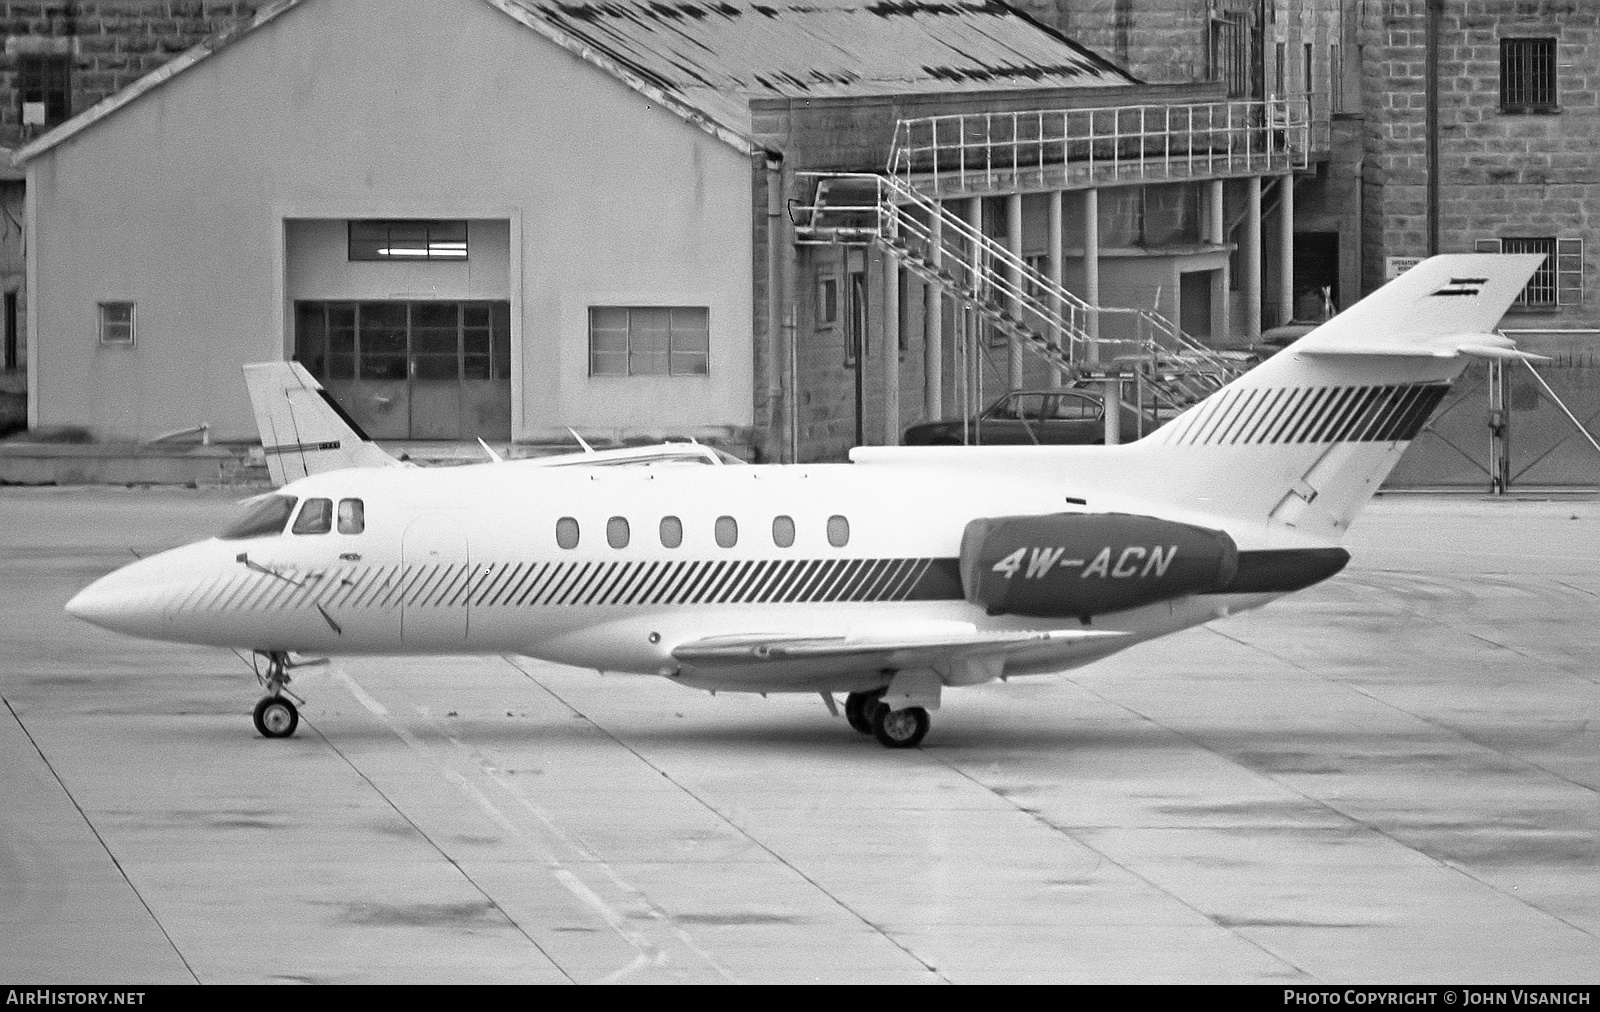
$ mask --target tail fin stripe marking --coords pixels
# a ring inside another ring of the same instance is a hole
[[[1421,394],[1421,387],[1409,387],[1396,400],[1396,404],[1383,424],[1376,432],[1374,441],[1383,442],[1391,441],[1395,434]]]
[[[1299,409],[1300,404],[1307,400],[1311,393],[1311,388],[1298,388],[1279,413],[1263,436],[1261,442],[1266,443],[1276,443],[1284,430],[1292,421]]]
[[[1282,388],[1268,405],[1255,426],[1244,436],[1244,442],[1249,443],[1264,441],[1266,433],[1294,395],[1294,390],[1290,388]]]
[[[1240,416],[1247,414],[1250,402],[1254,399],[1259,391],[1252,389],[1241,391],[1241,396],[1236,397],[1224,412],[1220,412],[1220,418],[1218,424],[1208,438],[1207,442],[1223,442],[1226,434],[1232,427]]]
[[[1353,387],[1338,410],[1317,437],[1318,442],[1336,442],[1335,434],[1343,431],[1359,405],[1365,398],[1369,388],[1365,386]]]
[[[1378,412],[1364,437],[1362,441],[1379,441],[1383,431],[1397,410],[1408,388],[1395,387]]]
[[[1359,388],[1348,387],[1337,390],[1316,422],[1301,438],[1301,442],[1321,443],[1324,433],[1338,421]]]
[[[1444,395],[1447,388],[1440,386],[1424,387],[1411,409],[1396,428],[1393,438],[1408,441],[1416,437],[1428,420]]]
[[[1231,436],[1228,442],[1232,444],[1243,442],[1248,443],[1252,434],[1259,428],[1262,422],[1281,395],[1283,390],[1276,388],[1264,388],[1262,396],[1248,417]]]
[[[1316,442],[1315,436],[1340,407],[1349,389],[1342,387],[1333,387],[1328,389],[1317,409],[1306,418],[1304,423],[1296,433],[1293,442],[1299,443]]]
[[[1315,405],[1305,413],[1300,425],[1296,428],[1291,439],[1285,439],[1286,442],[1300,443],[1305,442],[1331,412],[1342,388],[1329,387],[1325,389]]]
[[[1193,445],[1227,397],[1223,396],[1214,403],[1203,402],[1200,409],[1185,432],[1180,442]]]
[[[1229,443],[1249,422],[1268,391],[1263,388],[1257,388],[1250,391],[1241,403],[1241,407],[1234,415],[1219,431],[1216,442],[1221,443]]]
[[[1220,400],[1215,409],[1209,412],[1203,427],[1198,427],[1194,437],[1191,442],[1197,444],[1203,444],[1208,442],[1210,434],[1214,430],[1224,414],[1241,395],[1242,390],[1236,389],[1231,391]]]
[[[1315,409],[1326,394],[1326,388],[1311,388],[1273,441],[1274,443],[1281,442],[1286,444],[1294,442],[1296,434],[1304,427],[1306,420]]]
[[[1381,387],[1362,387],[1362,393],[1331,436],[1331,441],[1346,441],[1359,427],[1379,395]]]
[[[1367,436],[1372,432],[1385,410],[1390,396],[1395,388],[1391,385],[1385,385],[1379,388],[1378,395],[1373,402],[1363,414],[1351,434],[1351,441],[1365,441]]]

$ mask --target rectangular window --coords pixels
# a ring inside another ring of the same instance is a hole
[[[1556,61],[1556,40],[1552,38],[1512,38],[1501,40],[1500,89],[1500,104],[1502,112],[1543,112],[1557,110]]]
[[[304,301],[295,304],[295,358],[321,381],[383,380],[506,380],[510,371],[510,313],[507,301],[428,301],[340,302]]]
[[[21,105],[21,120],[24,125],[49,129],[67,120],[71,114],[71,56],[30,55],[19,57],[19,94]]]
[[[596,306],[589,309],[590,376],[640,376],[644,375],[705,376],[709,374],[709,309],[705,307],[650,307]]]
[[[135,327],[134,302],[100,302],[98,306],[98,335],[100,345],[133,347],[135,341]]]
[[[1344,112],[1343,79],[1344,75],[1342,50],[1340,44],[1332,42],[1329,47],[1329,71],[1330,111],[1335,114]]]
[[[468,230],[466,221],[418,220],[352,220],[348,222],[348,261],[459,261],[468,259]]]
[[[1477,252],[1543,254],[1545,259],[1516,302],[1516,306],[1531,308],[1546,308],[1581,305],[1583,301],[1583,241],[1577,238],[1531,237],[1509,237],[1477,240],[1475,246]]]
[[[837,325],[839,311],[839,287],[838,278],[829,276],[819,278],[817,292],[816,329],[826,329]]]
[[[1225,83],[1229,98],[1252,97],[1258,94],[1259,77],[1252,73],[1252,54],[1255,48],[1256,27],[1252,18],[1241,12],[1228,12],[1212,16],[1211,24],[1210,79]]]

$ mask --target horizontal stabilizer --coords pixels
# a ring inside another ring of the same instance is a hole
[[[1383,344],[1361,341],[1322,341],[1309,346],[1295,345],[1295,353],[1317,356],[1368,355],[1432,358],[1453,358],[1459,356],[1505,360],[1549,361],[1549,357],[1521,351],[1511,339],[1495,333],[1462,333],[1433,335],[1399,335]]]

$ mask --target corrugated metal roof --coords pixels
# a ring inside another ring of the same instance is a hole
[[[748,131],[750,99],[865,96],[1069,87],[1080,88],[1127,86],[1138,81],[1102,58],[994,0],[692,0],[597,0],[588,3],[551,0],[490,0],[525,23],[535,20],[658,91],[680,99],[735,130]]]

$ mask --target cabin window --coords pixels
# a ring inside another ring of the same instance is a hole
[[[795,542],[795,527],[793,519],[788,516],[779,516],[774,518],[772,526],[772,535],[774,544],[781,548],[790,548]]]
[[[850,535],[850,527],[848,519],[841,515],[834,515],[829,517],[826,528],[827,536],[830,545],[834,547],[844,547],[849,543]]]
[[[607,521],[606,535],[609,546],[614,549],[622,549],[627,547],[630,540],[630,530],[629,523],[626,518],[619,516],[613,516]]]
[[[738,542],[738,529],[736,520],[732,517],[724,515],[718,518],[715,523],[714,530],[715,540],[719,547],[726,548],[733,548]]]
[[[666,516],[660,521],[659,530],[661,544],[667,548],[677,548],[681,545],[683,537],[683,527],[680,519],[675,516]]]
[[[557,545],[563,549],[572,549],[578,546],[580,538],[580,529],[577,519],[570,517],[563,517],[557,520],[555,532]]]
[[[337,518],[337,528],[340,534],[361,534],[364,530],[364,504],[362,499],[344,499],[339,502]]]
[[[262,536],[280,534],[292,514],[298,499],[292,496],[270,494],[246,501],[244,513],[219,534],[221,540],[236,540]]]
[[[292,533],[299,535],[326,534],[332,529],[333,506],[331,498],[310,498],[305,501],[292,528]]]

